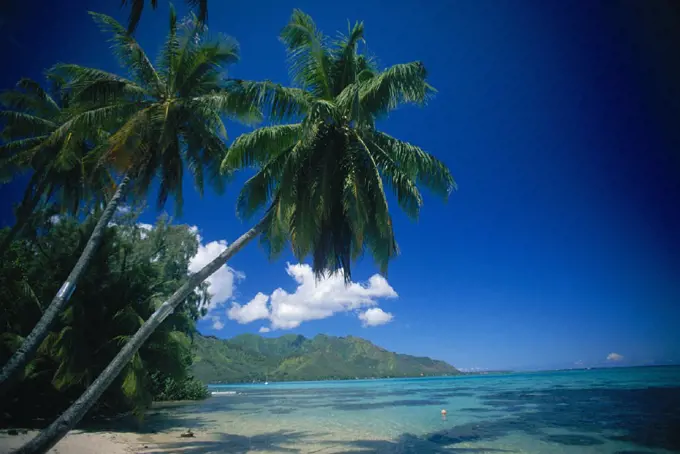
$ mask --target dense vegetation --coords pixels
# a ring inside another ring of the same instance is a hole
[[[128,214],[106,229],[103,241],[86,276],[81,280],[67,310],[63,312],[13,392],[3,399],[2,423],[13,425],[53,418],[85,389],[164,298],[186,280],[188,263],[197,250],[197,237],[185,226],[172,225],[162,217],[153,229],[140,228]],[[14,241],[0,266],[0,361],[5,361],[21,339],[35,324],[50,297],[58,289],[77,257],[74,253],[87,238],[93,225],[92,220],[81,224],[71,217],[51,217],[36,225],[31,240]],[[195,332],[195,322],[208,295],[204,290],[199,293],[193,293],[153,335],[100,400],[92,415],[107,415],[130,411],[140,414],[154,400],[198,398],[207,396],[204,385],[191,377],[191,338]]]
[[[273,339],[251,334],[244,334],[228,340],[221,340],[214,337],[197,336],[194,341],[195,356],[193,370],[195,376],[206,382],[217,383],[226,383],[260,381],[279,381],[374,378],[454,375],[461,373],[448,363],[427,358],[393,353],[379,347],[364,339],[351,336],[341,337],[318,335],[311,339],[292,334]]]

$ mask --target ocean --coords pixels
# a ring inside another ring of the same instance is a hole
[[[214,396],[200,403],[159,406],[150,414],[147,423],[159,431],[169,427],[183,427],[210,434],[210,441],[201,441],[195,452],[356,453],[657,453],[680,452],[680,367],[649,367],[432,378],[282,383],[211,386],[211,390],[237,393]]]

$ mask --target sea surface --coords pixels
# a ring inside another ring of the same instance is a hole
[[[168,427],[184,427],[210,435],[210,441],[198,441],[194,452],[366,453],[657,453],[680,452],[680,367],[650,367],[433,378],[282,383],[212,386],[210,390],[237,393],[214,396],[203,402],[157,407],[147,421],[158,430]],[[448,411],[442,418],[441,409]]]

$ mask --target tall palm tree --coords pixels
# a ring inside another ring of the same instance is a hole
[[[238,138],[222,164],[225,172],[255,163],[261,169],[246,183],[239,200],[239,211],[248,215],[269,204],[264,216],[253,227],[232,243],[213,261],[189,277],[188,281],[157,309],[87,390],[52,424],[17,452],[22,453],[45,452],[74,427],[124,368],[150,335],[195,288],[253,239],[261,235],[272,253],[277,253],[288,240],[299,258],[312,254],[315,273],[319,276],[327,271],[344,270],[346,279],[350,276],[349,262],[366,246],[384,271],[397,250],[382,182],[388,183],[393,188],[400,206],[414,218],[423,202],[416,185],[421,184],[446,197],[454,189],[454,181],[445,165],[416,146],[398,140],[376,130],[374,121],[404,102],[422,104],[433,90],[426,82],[426,73],[421,63],[397,65],[379,73],[369,58],[356,51],[363,34],[363,24],[357,24],[346,38],[331,46],[316,28],[310,17],[297,10],[280,35],[290,54],[296,88],[286,88],[269,83],[237,82],[247,96],[277,117],[302,117],[301,122],[291,125],[266,127]]]
[[[112,132],[97,154],[99,161],[121,172],[123,176],[102,214],[77,263],[39,322],[0,373],[0,394],[7,391],[11,381],[35,353],[68,300],[101,240],[104,230],[132,181],[132,194],[144,197],[155,177],[159,179],[158,207],[162,207],[170,195],[174,196],[178,212],[182,206],[182,179],[185,165],[193,175],[196,187],[202,193],[206,179],[218,192],[223,189],[224,180],[218,168],[226,152],[226,130],[220,115],[227,115],[247,122],[259,120],[259,112],[239,94],[224,88],[224,67],[238,60],[238,43],[222,35],[209,40],[203,26],[194,18],[178,27],[176,13],[171,9],[169,34],[155,67],[135,40],[127,34],[126,29],[112,18],[101,14],[90,13],[102,29],[112,35],[113,49],[131,78],[126,78],[96,69],[67,64],[56,65],[51,74],[66,78],[74,106],[74,114],[41,142],[41,146],[51,146],[73,138],[85,137],[93,130],[103,130]]]
[[[30,79],[24,78],[19,81],[14,89],[0,93],[0,118],[4,120],[4,126],[0,135],[3,143],[0,147],[0,169],[5,181],[10,181],[24,171],[33,171],[21,202],[16,211],[16,222],[0,242],[0,258],[4,254],[11,241],[20,233],[41,201],[57,197],[61,210],[75,214],[84,200],[101,201],[102,196],[109,195],[113,180],[107,168],[98,165],[87,156],[104,138],[103,132],[94,130],[85,136],[74,139],[58,141],[53,146],[42,146],[45,139],[70,117],[68,93],[62,89],[62,80],[52,78],[54,88],[52,94]]]

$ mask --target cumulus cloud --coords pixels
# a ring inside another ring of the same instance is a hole
[[[214,315],[213,315],[209,317],[212,322],[213,322],[212,327],[212,328],[216,330],[220,330],[224,328],[224,325],[220,316]]]
[[[386,312],[379,308],[371,308],[359,314],[359,318],[362,322],[362,325],[366,327],[382,325],[390,322],[393,318],[393,314]]]
[[[624,358],[624,356],[620,354],[611,352],[607,357],[607,361],[615,362],[619,362],[623,360]]]
[[[271,329],[265,326],[262,326],[259,330],[260,333],[267,333],[271,331]]]
[[[268,319],[271,323],[270,329],[292,329],[307,321],[327,318],[337,313],[353,311],[375,306],[379,298],[395,298],[399,296],[382,276],[376,274],[363,284],[353,282],[345,286],[344,277],[340,273],[328,276],[317,282],[310,266],[305,264],[289,264],[285,267],[287,274],[296,281],[297,287],[293,293],[289,293],[281,288],[277,289],[269,296],[259,292],[251,301],[244,305],[233,303],[227,314],[229,318],[240,323],[248,323],[255,320]],[[367,326],[374,326],[379,318],[384,324],[387,315],[391,320],[392,316],[380,310],[371,314],[371,324],[363,320],[362,316],[366,317],[365,312],[359,315]]]
[[[235,283],[239,280],[246,278],[244,274],[224,265],[205,281],[209,284],[208,291],[212,296],[211,301],[207,309],[210,312],[224,303],[233,296]],[[189,271],[193,273],[198,271],[210,262],[226,249],[228,243],[223,240],[209,242],[206,244],[199,244],[198,250],[195,256],[190,260],[189,267]],[[196,227],[194,230],[200,242],[201,238]]]
[[[259,293],[249,302],[242,306],[237,303],[232,303],[231,308],[226,312],[229,319],[234,320],[241,324],[246,324],[256,320],[265,319],[269,317],[269,311],[267,304],[269,297],[263,293]]]

